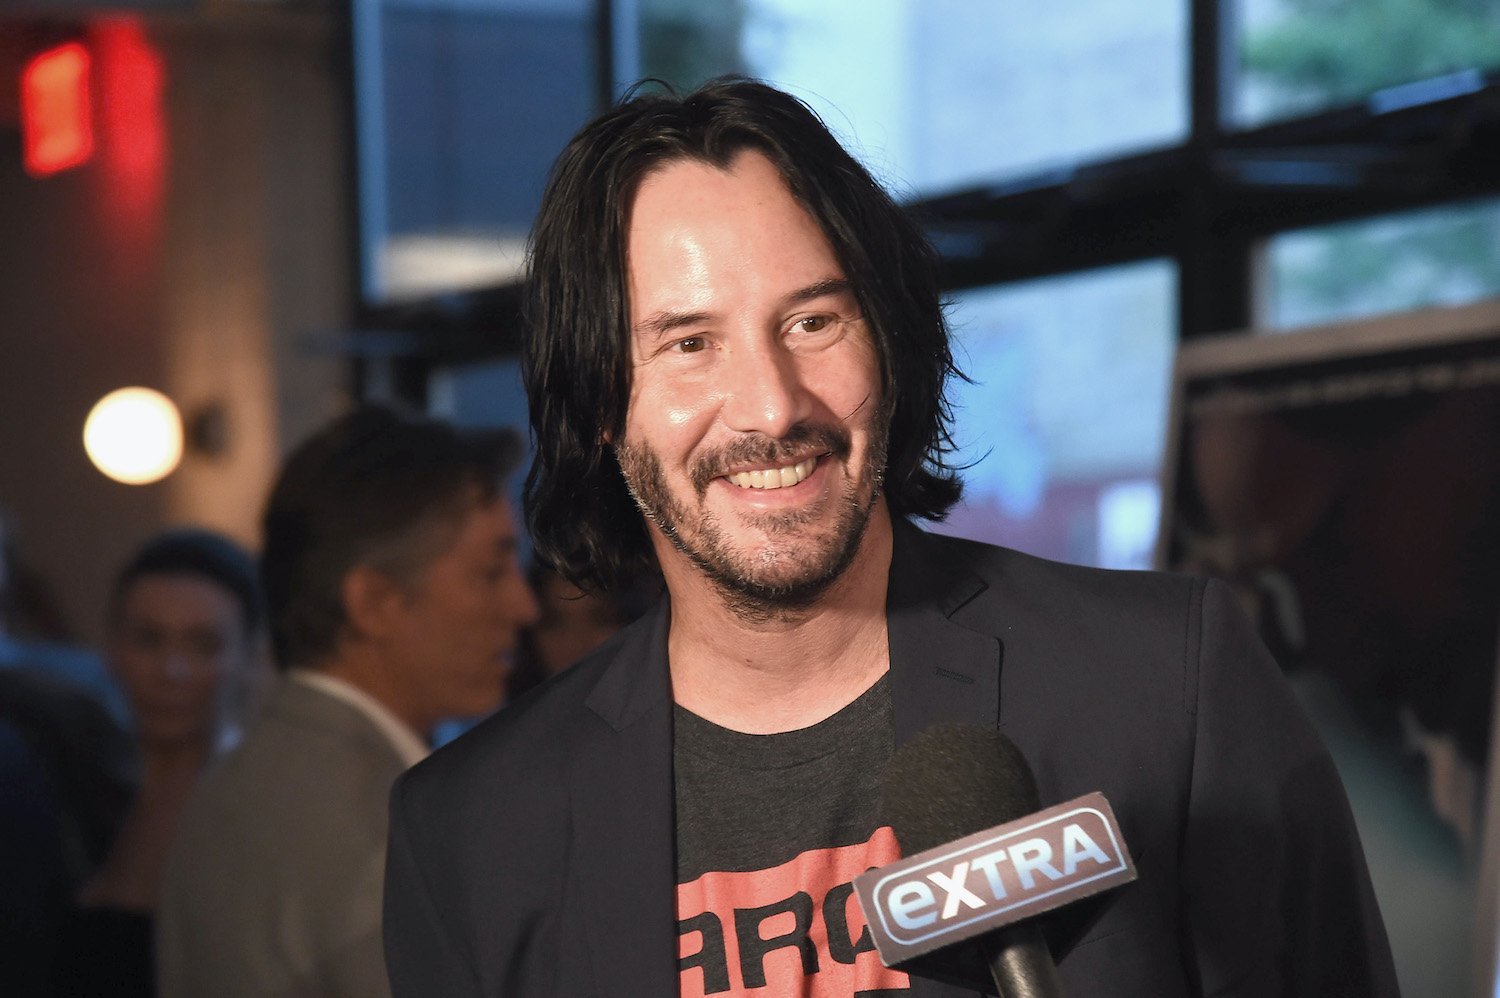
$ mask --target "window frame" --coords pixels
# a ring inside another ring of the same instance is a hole
[[[1361,103],[1243,130],[1226,127],[1226,86],[1236,55],[1232,26],[1225,20],[1226,0],[1189,0],[1189,132],[1185,142],[1170,149],[1079,164],[1069,169],[908,202],[939,250],[945,287],[956,291],[1157,258],[1171,258],[1178,265],[1178,338],[1248,330],[1256,324],[1259,245],[1279,232],[1500,195],[1500,70],[1482,74],[1482,85],[1470,93],[1383,111],[1377,95]],[[508,286],[386,306],[359,300],[353,347],[357,384],[424,406],[426,371],[483,357],[514,354],[520,346],[519,286]],[[615,99],[616,23],[634,6],[627,0],[597,0],[594,63],[599,108]]]

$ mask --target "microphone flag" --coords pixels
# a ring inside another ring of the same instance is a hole
[[[1110,805],[1102,794],[1095,792],[872,869],[855,879],[854,887],[882,963],[897,969],[932,952],[1134,881],[1138,875]]]

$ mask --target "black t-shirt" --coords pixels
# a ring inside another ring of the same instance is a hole
[[[907,991],[907,976],[881,966],[849,882],[867,869],[896,859],[899,853],[889,826],[878,826],[879,781],[894,746],[889,678],[883,677],[853,703],[812,727],[774,735],[750,735],[723,728],[678,707],[675,712],[674,746],[680,995],[855,996],[870,997]]]

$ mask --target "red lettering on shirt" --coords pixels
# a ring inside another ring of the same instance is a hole
[[[883,967],[874,949],[850,882],[860,873],[899,858],[901,852],[889,826],[878,828],[867,842],[842,847],[810,850],[779,866],[765,870],[733,873],[711,872],[678,887],[680,998],[706,998],[710,995],[803,998],[847,998],[865,992],[904,991],[910,987],[907,974]]]

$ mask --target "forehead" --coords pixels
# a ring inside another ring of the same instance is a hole
[[[240,605],[237,597],[218,582],[206,576],[190,572],[145,573],[130,582],[120,596],[119,615],[122,623],[166,627],[184,627],[237,622],[240,615]]]
[[[786,292],[814,281],[842,277],[842,267],[820,226],[803,204],[795,198],[776,166],[762,153],[751,148],[737,153],[724,168],[696,159],[676,159],[652,171],[641,181],[632,204],[627,231],[627,269],[632,315],[655,306],[711,306],[737,294]]]

